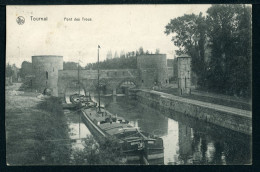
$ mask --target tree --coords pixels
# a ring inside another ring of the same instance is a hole
[[[120,54],[120,58],[125,58],[126,56],[124,51],[121,51]]]
[[[208,79],[209,87],[214,85],[215,91],[231,94],[242,95],[250,94],[250,83],[251,79],[250,75],[251,55],[251,42],[252,38],[251,33],[251,9],[243,5],[213,5],[207,10],[208,15],[207,18],[208,32],[210,47],[212,50],[209,67],[209,75]]]
[[[160,54],[160,49],[156,49],[155,54]]]
[[[25,76],[30,75],[34,74],[33,73],[32,70],[32,63],[31,63],[27,61],[23,61],[23,62],[21,66],[20,74],[21,78],[23,78],[24,80]]]
[[[6,77],[11,77],[13,75],[14,71],[12,69],[11,65],[8,63],[6,67]]]
[[[201,12],[199,15],[190,14],[192,15],[185,15],[171,20],[169,24],[166,26],[165,35],[173,34],[172,40],[175,46],[179,47],[175,54],[179,55],[185,53],[189,54],[192,58],[192,71],[198,76],[198,85],[205,89],[227,94],[246,96],[250,96],[251,88],[251,73],[250,69],[251,65],[252,47],[252,25],[251,20],[252,16],[251,7],[244,5],[237,5],[229,4],[227,5],[212,5],[207,11],[207,17],[203,17]],[[205,51],[210,52],[207,56],[209,60],[205,60]]]
[[[142,55],[144,54],[144,52],[143,47],[140,47],[139,49],[139,53],[137,54]]]
[[[119,58],[108,59],[99,63],[99,68],[102,69],[136,69],[137,67],[135,52],[133,51],[131,52],[126,53],[126,58],[123,58],[123,55]],[[96,70],[97,68],[97,63],[90,63],[85,66],[85,69],[91,69]]]
[[[106,59],[112,59],[112,54],[111,50],[107,52]]]
[[[205,70],[206,69],[205,58],[204,54],[205,54],[206,33],[206,29],[207,25],[206,24],[205,17],[202,16],[202,12],[198,15],[193,14],[189,15],[186,15],[172,19],[166,26],[165,29],[165,34],[168,35],[173,34],[172,38],[173,44],[179,48],[176,52],[177,55],[186,54],[190,55],[192,58],[192,64],[191,62],[192,71],[197,75],[199,79],[201,84],[203,83]]]
[[[78,63],[74,62],[63,62],[63,69],[66,70],[78,70]],[[80,66],[79,64],[79,69],[84,69]]]
[[[121,160],[123,155],[122,153],[121,146],[118,141],[114,138],[108,138],[100,139],[99,143],[98,143],[94,140],[93,136],[88,136],[85,140],[85,147],[83,151],[77,150],[79,151],[75,151],[73,155],[73,159],[75,164],[83,165],[96,165],[100,164],[105,165],[109,165],[124,164],[125,162]]]
[[[136,56],[140,55],[138,50],[137,49],[135,55],[136,53]]]
[[[131,54],[132,57],[136,56],[136,55],[135,51],[132,51]]]
[[[114,58],[119,58],[117,51],[115,51]]]

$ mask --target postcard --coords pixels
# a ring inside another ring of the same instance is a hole
[[[37,5],[13,5],[7,6],[6,51],[6,74],[5,78],[6,106],[6,162],[8,166],[27,165],[177,165],[252,165],[252,159],[252,66],[252,5],[237,4],[163,5],[144,4],[142,5]]]

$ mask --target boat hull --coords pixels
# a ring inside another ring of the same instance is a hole
[[[109,137],[109,135],[102,131],[102,129],[95,124],[88,116],[89,115],[86,115],[84,111],[80,111],[82,112],[82,120],[84,123],[88,128],[94,137],[97,141],[101,141],[105,137]],[[138,150],[134,147],[132,145],[133,149],[131,150],[123,151],[124,155],[127,160],[127,164],[140,164],[141,160],[141,157],[142,151]]]

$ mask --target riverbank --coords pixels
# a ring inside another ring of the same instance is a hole
[[[252,135],[252,112],[240,109],[219,105],[214,104],[190,99],[172,95],[161,92],[148,90],[140,90],[136,95],[138,101],[156,109],[167,109],[181,113],[195,118],[201,120],[223,127],[242,133]]]
[[[46,99],[41,99],[38,93],[18,91],[21,84],[15,82],[14,85],[6,87],[6,154],[6,160],[8,165],[56,165],[69,164],[71,144],[58,141],[64,139],[69,139],[67,123],[59,99],[57,98],[50,97]]]
[[[205,102],[210,103],[226,106],[240,109],[247,110],[252,110],[252,104],[251,100],[239,98],[234,96],[230,96],[217,94],[203,91],[199,90],[192,89],[190,95],[180,95],[182,96],[181,97]],[[177,87],[173,88],[169,87],[165,87],[165,88],[158,89],[157,91],[173,95],[178,96],[180,96],[179,93],[178,89]]]
[[[160,137],[164,140],[164,163],[174,165],[211,165],[215,164],[219,165],[252,164],[252,148],[251,150],[252,137],[241,133],[200,120],[171,110],[166,108],[151,108],[151,106],[147,106],[133,99],[129,99],[128,97],[117,97],[101,97],[101,104],[105,106],[107,110],[114,114],[121,116],[129,121],[131,125],[138,127],[142,130]]]

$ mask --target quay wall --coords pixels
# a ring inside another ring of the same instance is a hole
[[[149,90],[139,90],[136,94],[137,101],[148,106],[162,111],[167,110],[176,112],[180,113],[184,115],[190,116],[203,121],[210,123],[242,133],[249,135],[253,134],[252,133],[252,115],[250,111],[245,111],[238,109],[231,108],[223,106],[220,109],[220,106],[209,103],[207,103],[180,97],[158,92]]]

